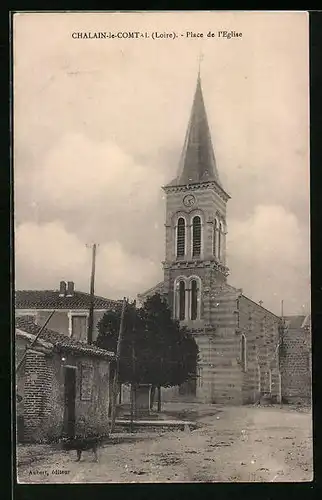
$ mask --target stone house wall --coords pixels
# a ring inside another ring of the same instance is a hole
[[[88,310],[61,310],[57,309],[45,327],[53,330],[57,331],[64,335],[70,336],[70,321],[69,317],[71,313],[72,314],[88,315]],[[25,314],[23,310],[16,310],[16,316],[27,314],[29,316],[34,316],[35,323],[41,326],[43,326],[51,311],[43,310],[27,310]],[[97,325],[99,321],[103,316],[106,312],[103,310],[94,310],[94,318],[93,341],[96,340],[98,333]]]
[[[37,348],[37,350],[29,349],[25,361],[17,376],[17,384],[23,392],[23,410],[19,412],[23,417],[23,440],[27,442],[37,442],[56,439],[64,434],[65,381],[64,365],[74,366],[76,370],[76,397],[75,404],[76,426],[76,434],[80,429],[83,433],[85,424],[86,432],[98,434],[107,434],[109,427],[108,413],[110,388],[109,369],[109,361],[99,357],[79,355],[66,355],[66,360],[62,362],[62,355],[42,350]],[[93,380],[90,400],[84,402],[81,397],[81,367],[85,364],[93,368]],[[81,424],[80,418],[84,419]]]

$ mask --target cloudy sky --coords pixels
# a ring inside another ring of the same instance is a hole
[[[96,293],[112,298],[134,296],[162,280],[161,262],[164,256],[164,227],[165,203],[161,186],[171,180],[176,174],[195,89],[199,54],[203,53],[201,65],[202,84],[221,182],[232,197],[228,205],[227,263],[231,271],[229,282],[256,301],[263,300],[263,305],[279,313],[282,298],[286,314],[300,313],[309,308],[309,238],[308,21],[306,13],[164,13],[93,14],[17,14],[14,20],[14,139],[16,288],[57,288],[61,279],[73,280],[77,289],[88,291],[91,253],[86,244],[98,242]],[[150,39],[72,39],[72,32],[104,32],[135,31],[148,32]],[[242,38],[205,38],[209,30],[217,34],[218,30],[242,32]],[[179,34],[177,39],[151,39],[154,31]],[[187,31],[204,33],[204,38],[186,38]]]

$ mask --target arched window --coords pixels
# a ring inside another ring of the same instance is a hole
[[[223,229],[221,221],[219,225],[218,238],[218,260],[221,260],[222,254],[222,235]]]
[[[218,240],[217,236],[218,228],[218,223],[216,218],[214,222],[213,233],[213,254],[216,258],[217,254],[217,244]]]
[[[198,313],[198,294],[199,290],[198,289],[198,285],[196,280],[192,280],[191,283],[191,320],[193,320],[197,319]]]
[[[184,320],[185,318],[185,283],[182,279],[179,283],[179,292],[178,290],[179,296],[179,320]]]
[[[182,216],[178,219],[177,228],[177,257],[183,257],[185,253],[185,220]]]
[[[246,339],[245,335],[242,335],[241,338],[241,361],[242,369],[245,373],[247,369],[247,352]]]
[[[195,257],[200,256],[201,252],[201,220],[199,216],[195,216],[193,219],[192,228],[193,229],[192,256]]]

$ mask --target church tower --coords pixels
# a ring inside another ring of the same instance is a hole
[[[255,402],[263,395],[270,395],[280,401],[281,387],[278,357],[280,318],[244,295],[242,290],[232,286],[227,282],[228,270],[226,263],[226,207],[229,197],[220,181],[203,97],[200,75],[198,75],[190,118],[180,161],[177,177],[163,188],[166,195],[166,226],[165,258],[163,262],[164,280],[138,297],[142,301],[156,293],[162,294],[167,300],[175,319],[179,320],[182,326],[186,326],[195,339],[199,349],[197,373],[179,387],[163,388],[163,400],[183,400],[216,403],[238,404]]]
[[[229,198],[220,181],[203,97],[200,74],[198,74],[197,84],[177,177],[163,188],[166,194],[166,238],[164,267],[164,289],[173,312],[173,316],[186,324],[191,328],[201,328],[212,323],[211,312],[215,294],[210,292],[224,284],[229,273],[226,264],[226,236],[227,232],[226,215],[226,205]]]

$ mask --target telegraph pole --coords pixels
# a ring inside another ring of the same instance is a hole
[[[121,316],[117,346],[116,359],[116,363],[113,382],[112,389],[112,396],[111,419],[111,432],[113,432],[115,427],[116,411],[117,393],[120,363],[121,346],[122,342],[124,325],[124,318],[127,301],[124,296],[123,300]]]
[[[88,344],[92,344],[93,340],[93,334],[94,312],[94,294],[95,276],[96,254],[96,249],[97,245],[94,243],[92,246],[92,267],[91,271],[90,288],[90,303],[89,310],[88,327],[87,338]]]
[[[132,321],[132,335],[131,344],[132,366],[132,379],[130,396],[131,404],[131,432],[135,431],[134,430],[135,405],[136,403],[136,392],[135,369],[135,343],[134,345],[135,339],[135,331],[136,305],[136,301],[134,301],[132,315],[133,320]]]

